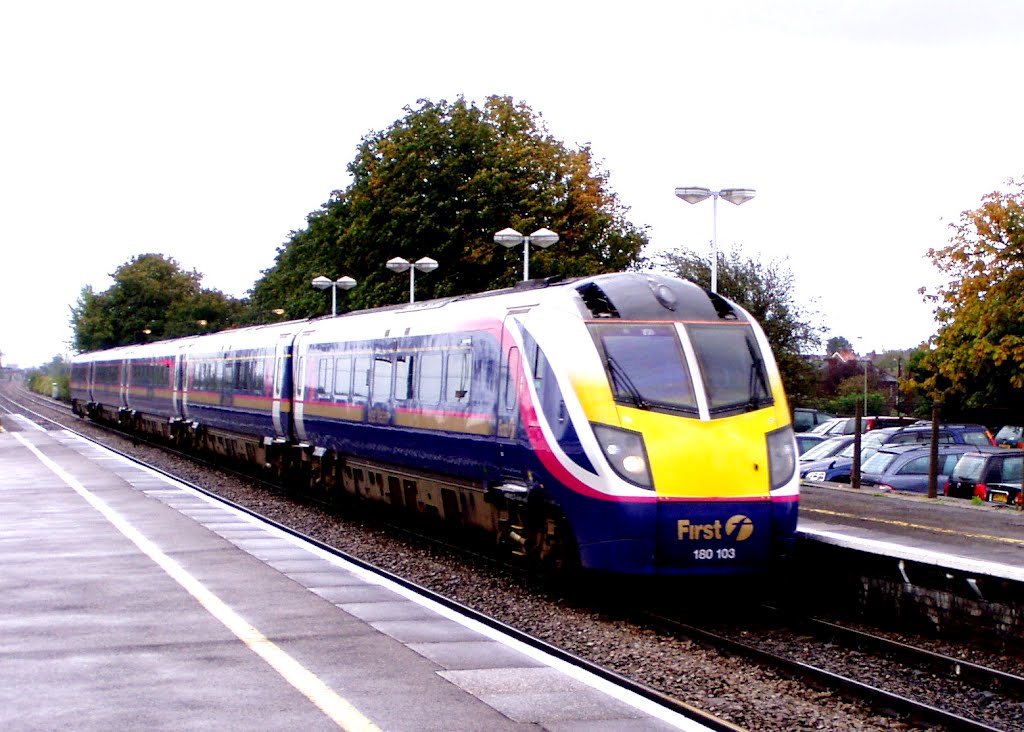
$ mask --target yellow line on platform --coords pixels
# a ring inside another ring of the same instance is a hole
[[[815,513],[838,517],[922,530],[974,539],[982,539],[1014,545],[1024,546],[1024,539],[1019,539],[1008,537],[1002,537],[985,534],[977,534],[967,533],[959,530],[915,524],[909,522],[871,517],[866,517],[862,515],[845,513],[823,509],[801,508],[801,513]]]
[[[119,514],[17,432],[13,436],[32,452],[41,462],[98,511],[118,530],[184,588],[197,602],[278,673],[286,681],[305,696],[339,727],[347,731],[379,732],[379,728],[363,715],[350,703],[338,695],[321,680],[245,620],[176,561],[167,555]]]

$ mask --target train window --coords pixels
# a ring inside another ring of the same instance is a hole
[[[472,372],[472,354],[467,350],[448,354],[447,365],[447,373],[445,397],[446,402],[454,402],[461,401],[468,402]]]
[[[413,382],[414,370],[414,355],[401,355],[396,357],[395,362],[395,401],[404,401],[414,397],[414,386]]]
[[[327,398],[333,391],[334,366],[333,359],[329,358],[319,358],[318,363],[317,388],[317,398]]]
[[[355,397],[367,398],[369,395],[370,373],[370,359],[368,355],[355,356],[354,362],[352,395]]]
[[[753,409],[761,408],[773,403],[763,360],[751,329],[746,325],[691,324],[687,327],[701,370],[711,412],[741,407]]]
[[[385,402],[390,401],[391,395],[391,385],[394,366],[390,355],[375,355],[373,362],[372,385],[372,400],[376,402]]]
[[[424,404],[438,404],[441,399],[443,376],[443,360],[441,352],[428,352],[421,355],[418,360],[419,368],[419,383],[418,400]]]
[[[352,388],[352,359],[349,355],[335,359],[334,388],[334,392],[337,397],[347,397],[351,394]]]
[[[265,360],[261,357],[257,356],[252,365],[252,389],[257,392],[263,393],[264,389],[265,369]]]
[[[673,325],[667,324],[631,324],[619,322],[591,324],[591,332],[596,336],[604,355],[606,367],[616,401],[642,408],[659,407],[696,413],[697,407],[694,389],[678,337]]]

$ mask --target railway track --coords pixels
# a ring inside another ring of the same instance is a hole
[[[630,622],[653,628],[665,637],[684,638],[712,647],[724,655],[740,657],[828,696],[856,700],[891,721],[898,720],[906,726],[964,730],[1024,730],[1024,679],[1013,674],[865,632],[810,618],[794,624],[792,613],[778,614],[766,607],[745,615],[747,621],[711,628],[703,621],[699,626],[662,613],[639,610],[635,607],[622,613]],[[42,410],[53,410],[65,425],[76,420],[49,400],[31,396],[32,404]],[[635,682],[670,700],[676,691],[644,680]],[[772,623],[758,622],[755,628],[749,621],[751,615],[772,619]],[[462,551],[445,542],[444,552]],[[599,660],[596,665],[606,669],[615,665]],[[437,541],[419,533],[416,539]],[[727,729],[737,729],[729,723],[719,720]],[[622,672],[606,671],[618,678]],[[758,729],[772,726],[749,725]]]
[[[808,685],[860,699],[877,708],[888,709],[903,720],[929,728],[936,726],[949,730],[991,730],[1024,729],[1024,720],[1020,713],[1024,696],[1024,677],[828,621],[785,613],[774,608],[760,607],[760,626],[747,628],[737,634],[735,624],[714,629],[657,613],[644,613],[645,620],[666,633],[682,635],[771,666],[792,677],[805,680]],[[774,615],[771,626],[764,625],[768,614]]]

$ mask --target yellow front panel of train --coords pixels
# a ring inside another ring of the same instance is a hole
[[[620,425],[643,434],[657,495],[666,497],[768,498],[770,483],[766,435],[778,427],[774,408],[706,421],[627,407],[618,406]]]

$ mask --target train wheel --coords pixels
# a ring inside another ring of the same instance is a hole
[[[578,547],[571,526],[561,513],[550,507],[544,510],[533,523],[529,536],[528,555],[534,562],[542,575],[561,578],[576,577],[582,568]]]

